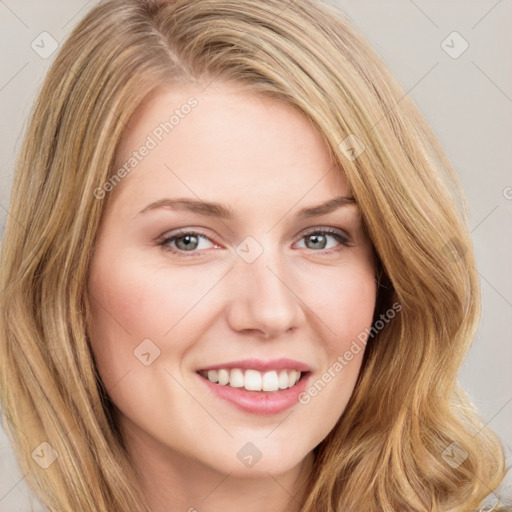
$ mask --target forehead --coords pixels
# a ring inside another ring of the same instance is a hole
[[[122,196],[131,203],[155,200],[164,194],[194,196],[207,200],[213,197],[232,202],[256,201],[261,200],[295,202],[307,194],[312,201],[325,199],[327,193],[349,194],[347,183],[332,161],[327,147],[309,120],[292,106],[272,98],[252,93],[231,84],[216,84],[205,89],[183,86],[159,90],[149,95],[133,116],[124,134],[118,151],[116,168],[134,166],[114,191],[114,196]]]

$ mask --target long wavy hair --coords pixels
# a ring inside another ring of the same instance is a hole
[[[348,181],[378,259],[379,283],[375,320],[397,301],[402,307],[399,315],[368,342],[363,363],[352,397],[336,426],[315,449],[315,462],[302,512],[473,511],[504,477],[504,455],[499,439],[484,423],[458,383],[456,374],[471,344],[480,315],[479,282],[467,226],[467,210],[451,165],[425,121],[374,51],[341,12],[313,0],[201,0],[170,2],[142,0],[105,0],[90,11],[63,44],[39,93],[17,162],[9,216],[3,242],[0,273],[0,330],[1,400],[6,425],[24,475],[43,503],[57,512],[130,512],[149,509],[135,470],[114,420],[112,405],[97,372],[89,341],[90,309],[87,281],[100,219],[110,196],[98,200],[94,192],[115,173],[116,151],[130,117],[155,87],[189,84],[208,86],[213,81],[236,83],[257,94],[266,95],[293,106],[310,120]],[[46,470],[34,462],[33,450],[46,441],[59,456]],[[448,464],[454,448],[464,455],[460,464]],[[357,141],[355,154],[346,143]]]

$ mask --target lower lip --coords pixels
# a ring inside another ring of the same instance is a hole
[[[254,414],[265,416],[275,415],[285,411],[298,403],[298,397],[306,388],[310,373],[308,372],[302,376],[298,383],[290,388],[270,392],[258,391],[249,391],[244,388],[234,388],[228,385],[222,385],[211,382],[207,378],[197,375],[213,393],[220,398],[229,402],[242,411]]]

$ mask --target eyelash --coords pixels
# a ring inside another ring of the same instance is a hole
[[[202,238],[205,238],[211,241],[205,234],[192,230],[183,230],[159,241],[158,244],[164,250],[180,256],[189,257],[201,257],[202,255],[200,251],[196,250],[192,251],[185,251],[173,248],[167,244],[187,235],[191,235]],[[341,231],[330,228],[326,228],[322,229],[314,229],[302,235],[301,240],[306,237],[313,235],[329,235],[335,238],[341,245],[341,247],[325,250],[312,251],[319,254],[331,254],[339,252],[345,248],[351,246],[350,238]]]

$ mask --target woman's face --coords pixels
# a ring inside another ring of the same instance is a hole
[[[131,120],[117,155],[121,181],[111,192],[95,249],[88,289],[92,311],[91,342],[101,379],[118,410],[122,432],[133,441],[139,457],[192,462],[220,472],[250,476],[282,473],[298,466],[335,425],[352,394],[364,352],[352,349],[357,336],[371,325],[376,293],[371,245],[365,235],[357,205],[345,199],[332,203],[337,198],[351,196],[346,180],[330,160],[327,149],[308,121],[290,106],[225,84],[210,86],[205,92],[190,87],[152,94]]]

